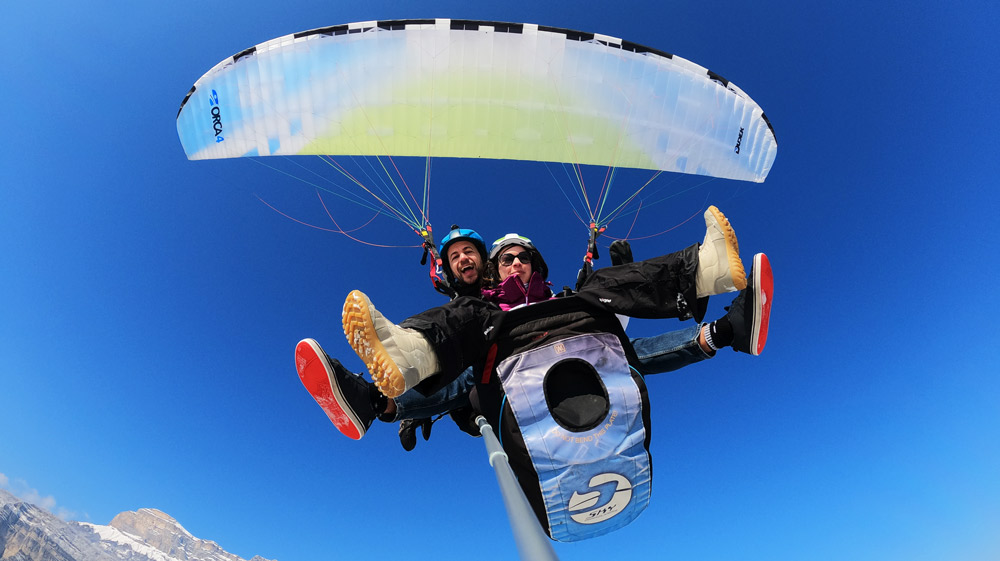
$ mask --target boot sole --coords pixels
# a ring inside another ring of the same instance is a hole
[[[773,292],[773,276],[769,261],[765,254],[759,253],[755,255],[752,269],[754,290],[753,317],[753,330],[751,338],[751,354],[756,356],[760,355],[765,347],[768,333],[770,312]]]
[[[371,305],[367,297],[359,291],[355,290],[348,295],[344,305],[342,317],[344,332],[351,347],[364,362],[378,390],[387,397],[396,398],[406,390],[403,374],[389,355],[377,336],[370,309]]]
[[[305,339],[296,345],[295,356],[296,367],[302,384],[340,432],[351,439],[360,440],[366,431],[364,425],[349,405],[339,386],[336,376],[325,359],[325,353],[314,339]]]
[[[745,289],[747,285],[746,273],[741,259],[739,255],[738,241],[735,232],[730,223],[723,213],[716,206],[712,205],[708,209],[720,226],[725,237],[726,241],[727,258],[730,272],[731,280],[736,292]]]

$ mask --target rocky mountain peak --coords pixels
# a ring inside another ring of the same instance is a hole
[[[196,539],[188,532],[173,518],[159,510],[148,508],[144,508],[136,511],[128,511],[120,513],[113,518],[109,525],[127,535],[144,542],[166,553],[172,549],[181,546],[188,541]]]
[[[186,530],[173,518],[161,511],[150,508],[143,508],[136,511],[126,511],[115,516],[109,526],[117,530],[126,536],[153,548],[174,560],[185,561],[201,560],[222,561],[244,561],[239,557],[224,550],[213,541],[198,539]]]
[[[84,523],[62,521],[43,509],[22,501],[0,489],[0,559],[16,561],[246,561],[224,550],[215,542],[197,538],[187,531],[172,517],[157,509],[147,508],[119,513],[107,526]],[[269,561],[255,555],[251,561]]]

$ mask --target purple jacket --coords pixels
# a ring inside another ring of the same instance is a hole
[[[534,303],[552,298],[552,293],[548,284],[538,272],[533,272],[526,287],[520,281],[518,275],[511,275],[506,279],[495,289],[484,289],[482,293],[483,299],[497,304],[503,310],[508,310],[517,306]]]

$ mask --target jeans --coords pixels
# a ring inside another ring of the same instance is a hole
[[[695,325],[687,328],[661,334],[653,337],[635,338],[630,340],[638,358],[640,374],[644,375],[655,374],[673,371],[709,358],[714,357],[715,351],[707,352],[701,348],[698,340],[702,325]]]
[[[641,375],[657,374],[676,370],[712,357],[714,353],[709,353],[703,350],[698,342],[701,325],[695,325],[687,328],[661,334],[656,336],[630,339],[631,343],[639,359],[639,367]],[[469,405],[469,393],[476,384],[471,366],[464,371],[452,382],[427,397],[412,389],[395,398],[396,408],[396,417],[392,421],[427,418]]]
[[[423,419],[446,413],[451,410],[461,408],[469,405],[469,394],[475,386],[475,380],[472,366],[465,370],[453,381],[429,396],[424,396],[420,392],[410,389],[394,399],[396,406],[396,416],[391,422],[403,419]]]

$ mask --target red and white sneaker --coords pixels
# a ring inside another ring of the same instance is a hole
[[[295,352],[295,363],[300,379],[307,390],[341,433],[350,438],[357,440],[361,439],[376,417],[376,413],[371,404],[369,383],[360,376],[350,372],[335,359],[331,359],[314,339],[304,339],[297,344]]]
[[[773,292],[773,276],[767,255],[758,252],[754,257],[747,287],[735,298],[728,310],[727,316],[733,328],[734,338],[732,345],[733,350],[759,356],[766,345]]]

